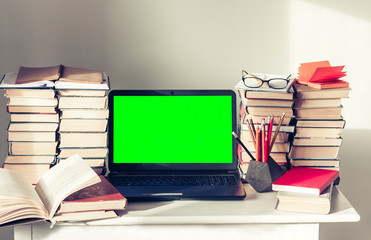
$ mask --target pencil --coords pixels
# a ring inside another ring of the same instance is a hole
[[[260,157],[261,145],[261,131],[259,127],[257,128],[256,139],[257,144],[256,157],[256,161],[260,161]]]
[[[248,120],[250,123],[252,127],[254,137],[256,140],[256,132],[254,123],[252,118],[248,118],[250,119]]]
[[[249,120],[247,123],[250,135],[255,149],[256,151],[256,141],[252,131],[252,129],[250,125]],[[252,127],[254,127],[253,125]]]
[[[232,134],[237,141],[241,146],[248,154],[252,160],[256,160],[255,159],[253,156],[242,142],[239,138],[237,134],[234,132],[232,132]]]
[[[281,117],[278,125],[272,140],[270,145],[269,152],[270,153],[272,149],[278,134],[280,128],[282,123],[285,116],[285,113],[283,113]]]
[[[268,143],[268,148],[266,149],[270,149],[270,145],[272,144],[270,144],[272,137],[272,131],[273,127],[274,115],[272,115],[272,116],[269,120],[268,138],[267,136]],[[269,156],[269,151],[268,154]]]
[[[261,158],[261,162],[265,162],[266,152],[267,151],[265,142],[266,134],[265,128],[266,126],[264,120],[262,120],[261,127],[262,127],[261,140],[262,151]]]
[[[269,154],[268,149],[268,134],[265,134],[264,144],[265,150],[264,162],[266,163],[268,159]]]

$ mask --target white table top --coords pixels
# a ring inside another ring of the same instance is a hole
[[[326,215],[301,213],[281,212],[274,209],[277,201],[276,196],[276,192],[258,193],[253,190],[250,185],[246,184],[245,187],[247,195],[246,200],[226,201],[206,201],[184,200],[149,202],[129,202],[126,210],[120,212],[121,217],[117,218],[81,223],[67,223],[61,224],[86,225],[137,225],[178,224],[239,224],[262,223],[310,223],[333,222],[356,222],[360,220],[360,216],[341,192],[335,187],[333,191],[331,209],[330,213]]]

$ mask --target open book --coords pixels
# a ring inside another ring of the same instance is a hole
[[[24,89],[41,88],[51,89],[49,88],[62,89],[78,89],[101,90],[109,90],[109,77],[103,72],[86,69],[67,66],[57,65],[58,66],[44,67],[20,67],[18,72],[12,72],[4,75],[0,83],[0,89],[4,88],[5,89],[20,88]]]
[[[78,216],[61,215],[57,216],[55,214],[62,201],[74,192],[100,182],[100,178],[84,161],[77,153],[66,160],[49,169],[40,179],[35,188],[31,184],[26,178],[16,172],[6,169],[0,169],[0,226],[31,222],[39,220],[46,220],[54,223],[57,221],[83,221],[117,216],[114,211],[103,211],[98,213],[98,215],[93,212],[79,213]]]

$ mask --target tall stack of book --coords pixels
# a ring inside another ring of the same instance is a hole
[[[296,98],[294,107],[296,119],[296,131],[289,156],[292,167],[293,166],[328,168],[339,170],[339,162],[338,153],[342,142],[341,133],[345,125],[345,121],[342,116],[342,111],[341,98],[349,98],[350,87],[327,89],[319,89],[295,83],[294,86],[296,93]]]
[[[235,87],[238,91],[241,100],[240,105],[240,139],[253,155],[256,154],[248,126],[248,122],[253,123],[255,128],[263,122],[268,123],[268,118],[273,117],[273,132],[276,129],[282,115],[285,113],[285,118],[284,118],[270,155],[279,165],[286,166],[287,162],[287,154],[290,149],[289,135],[293,132],[295,127],[290,125],[293,115],[293,92],[292,85],[293,79],[287,77],[288,81],[286,87],[282,89],[275,89],[267,87],[264,85],[257,88],[249,88],[241,80]],[[252,158],[238,145],[238,154],[243,172]],[[267,75],[266,78],[270,79],[278,77],[273,75]]]
[[[76,73],[72,73],[59,80],[54,86],[58,91],[59,104],[58,107],[60,114],[59,141],[59,150],[58,161],[62,161],[71,156],[77,153],[99,174],[105,174],[105,163],[108,151],[107,144],[107,134],[108,112],[107,92],[109,89],[109,80],[107,74],[100,72],[91,72],[77,81],[73,77]],[[82,80],[94,78],[98,75],[96,83],[92,83]]]
[[[45,171],[46,172],[55,161],[55,157],[57,153],[57,144],[56,133],[59,123],[59,117],[56,109],[58,102],[53,89],[49,88],[52,82],[31,82],[17,85],[15,82],[20,79],[18,73],[9,73],[4,75],[0,87],[6,89],[5,95],[8,99],[7,110],[10,114],[10,122],[8,128],[8,139],[9,149],[8,154],[2,167],[12,169],[27,177],[32,184],[36,184]]]
[[[105,164],[105,159],[107,155],[107,123],[108,115],[106,91],[110,89],[108,77],[105,73],[84,69],[58,65],[57,66],[36,68],[32,67],[20,67],[18,72],[4,74],[0,84],[0,88],[6,89],[5,96],[9,99],[7,109],[11,118],[8,130],[9,153],[3,165],[4,168],[13,169],[19,172],[28,178],[32,184],[36,184],[41,175],[53,164],[78,152],[97,173],[104,174]],[[58,90],[59,103],[55,93]]]
[[[289,157],[292,166],[297,167],[299,166],[306,167],[327,168],[339,170],[339,162],[338,153],[342,142],[341,133],[345,125],[345,121],[342,116],[342,111],[341,98],[349,98],[349,83],[343,80],[338,79],[346,75],[343,71],[344,66],[331,67],[328,61],[322,61],[318,62],[304,63],[299,67],[298,82],[293,84],[296,94],[295,105],[294,105],[296,121],[296,132]]]

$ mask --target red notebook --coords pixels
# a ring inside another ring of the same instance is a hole
[[[298,76],[297,81],[301,84],[308,85],[312,82],[312,87],[321,88],[319,89],[326,88],[337,88],[344,87],[348,83],[339,79],[347,75],[345,71],[343,71],[344,66],[331,66],[329,61],[320,61],[316,62],[302,63],[298,69]],[[342,84],[338,84],[340,80]],[[329,84],[333,82],[335,84]]]
[[[319,89],[339,88],[345,88],[349,87],[349,82],[348,82],[341,80],[332,80],[334,81],[316,82],[308,82],[307,86]]]
[[[339,172],[335,170],[321,169],[310,168],[302,167],[296,167],[289,170],[272,184],[272,190],[277,191],[282,191],[291,192],[312,194],[319,195],[333,182],[339,177]]]

